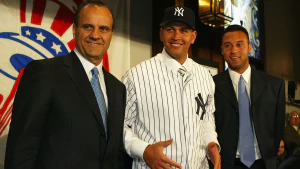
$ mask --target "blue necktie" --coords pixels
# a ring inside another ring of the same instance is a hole
[[[96,97],[97,101],[101,114],[105,130],[106,134],[107,132],[107,121],[106,123],[107,111],[104,96],[101,89],[98,76],[99,73],[97,68],[95,66],[91,71],[92,75],[91,84]]]
[[[241,74],[238,86],[238,95],[239,115],[239,138],[240,156],[241,162],[245,164],[246,166],[250,168],[250,166],[254,163],[255,159],[254,140],[253,132],[251,123],[250,112],[250,104],[249,99],[246,88],[242,75]]]

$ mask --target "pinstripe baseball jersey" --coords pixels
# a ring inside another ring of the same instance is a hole
[[[149,168],[145,163],[143,159],[143,153],[146,147],[150,144],[171,139],[173,138],[173,143],[164,149],[164,154],[179,164],[184,168],[196,169],[203,168],[208,168],[208,163],[206,158],[207,150],[207,146],[209,142],[215,142],[218,144],[216,131],[215,133],[214,112],[215,108],[214,103],[214,95],[215,85],[209,72],[200,65],[189,58],[182,65],[171,57],[163,49],[163,52],[152,58],[137,65],[131,69],[123,76],[122,80],[127,89],[127,102],[125,115],[124,134],[124,142],[127,153],[134,158],[133,167],[138,169]]]

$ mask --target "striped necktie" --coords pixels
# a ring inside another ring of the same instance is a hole
[[[186,69],[183,67],[182,67],[178,69],[178,73],[183,77],[186,73]]]
[[[101,114],[105,130],[106,134],[107,132],[107,119],[106,121],[107,115],[107,111],[104,96],[100,86],[98,75],[99,73],[97,67],[95,67],[91,70],[92,76],[91,83],[94,93],[96,97],[97,101]]]
[[[250,103],[246,88],[243,78],[241,74],[240,79],[238,85],[238,95],[239,115],[239,138],[240,156],[241,162],[245,164],[246,166],[250,168],[250,166],[254,163],[255,159],[254,140],[253,130],[252,127],[250,115]]]

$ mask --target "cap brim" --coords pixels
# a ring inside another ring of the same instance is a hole
[[[170,20],[172,21],[167,21],[160,23],[160,26],[163,27],[167,24],[171,22],[180,22],[185,24],[190,27],[190,28],[194,30],[196,28],[194,28],[190,25],[187,23],[183,21],[177,20]]]

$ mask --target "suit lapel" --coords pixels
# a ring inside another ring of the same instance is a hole
[[[104,127],[102,119],[98,105],[92,88],[89,82],[89,80],[83,67],[80,61],[74,52],[72,51],[71,53],[66,56],[64,63],[65,68],[66,72],[75,84],[76,85],[79,92],[83,97],[83,98],[91,109],[96,118],[99,122],[104,131]]]
[[[111,103],[113,103],[114,98],[111,98],[114,96],[110,93],[112,93],[112,88],[111,79],[110,79],[108,74],[110,74],[103,68],[102,68],[104,76],[106,89],[107,96],[108,102],[108,111],[111,107],[112,108],[110,104]]]
[[[223,96],[237,109],[238,108],[238,104],[237,100],[233,86],[232,82],[230,78],[229,73],[227,70],[224,74],[222,74],[218,80],[218,81],[215,82],[217,87],[216,87]]]
[[[105,81],[106,91],[108,102],[108,115],[107,119],[108,133],[111,133],[114,129],[110,126],[110,122],[114,119],[112,118],[116,118],[118,117],[114,115],[115,111],[114,106],[116,106],[115,104],[119,98],[116,98],[116,95],[114,93],[118,92],[115,90],[118,90],[114,87],[113,82],[111,78],[109,73],[103,68],[103,72]]]
[[[251,96],[250,94],[251,98],[251,106],[255,104],[255,103],[263,91],[264,87],[266,83],[266,79],[264,78],[263,74],[261,74],[257,71],[255,69],[251,69]]]

